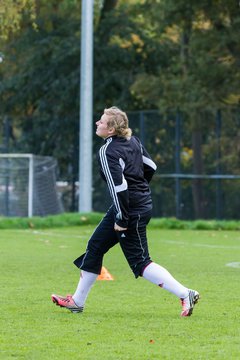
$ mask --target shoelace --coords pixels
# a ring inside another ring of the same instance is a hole
[[[71,297],[69,296],[65,297],[67,298],[62,298],[62,301],[69,303],[71,301]]]

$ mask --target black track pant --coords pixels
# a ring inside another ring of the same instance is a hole
[[[147,212],[132,215],[129,219],[128,228],[126,231],[118,232],[114,231],[115,215],[114,206],[111,206],[106,214],[95,230],[90,239],[87,246],[86,252],[74,261],[74,264],[79,268],[86,271],[98,274],[101,273],[103,258],[104,254],[108,252],[108,250],[118,243],[119,243],[126,258],[136,278],[142,275],[144,269],[151,261],[149,254],[146,233],[146,227],[151,218],[151,210]]]

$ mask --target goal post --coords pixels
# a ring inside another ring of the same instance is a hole
[[[35,216],[46,216],[46,215],[62,213],[64,210],[56,188],[56,182],[57,162],[53,157],[45,156],[38,156],[31,154],[0,154],[0,216],[26,216],[30,217]]]

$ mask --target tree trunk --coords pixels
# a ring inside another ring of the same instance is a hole
[[[104,0],[104,3],[102,8],[101,13],[100,21],[106,17],[108,12],[114,9],[116,6],[118,2],[118,0]]]

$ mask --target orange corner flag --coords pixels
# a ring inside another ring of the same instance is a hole
[[[102,267],[101,272],[101,273],[102,274],[98,275],[97,280],[114,280],[113,276],[111,275],[105,267]]]

